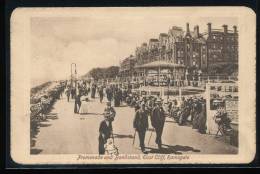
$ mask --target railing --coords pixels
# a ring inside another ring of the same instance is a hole
[[[172,79],[171,78],[170,83],[164,78],[160,78],[159,82],[158,79],[159,78],[151,78],[146,76],[128,77],[122,77],[115,79],[107,79],[103,81],[106,81],[108,83],[121,83],[140,84],[137,86],[173,86],[182,87],[189,86],[205,88],[206,83],[215,82],[225,82],[238,81],[238,78],[235,76],[229,76],[221,75],[215,76],[211,75],[205,76],[207,75],[203,75],[201,76],[187,76],[186,79],[180,79],[176,80]]]

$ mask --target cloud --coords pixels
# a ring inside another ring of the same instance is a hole
[[[205,31],[207,22],[212,22],[214,28],[220,28],[223,23],[231,25],[236,23],[235,19],[222,18],[220,19],[206,18],[202,20],[192,20],[187,17],[185,22],[181,17],[170,15],[169,10],[167,15],[158,14],[148,10],[147,14],[143,13],[121,12],[119,16],[118,13],[104,13],[102,16],[92,12],[86,17],[74,18],[76,17],[56,17],[46,18],[42,17],[32,18],[31,23],[31,34],[32,66],[31,70],[32,78],[37,79],[47,79],[51,80],[69,77],[70,73],[70,66],[72,62],[77,64],[78,74],[84,74],[94,67],[104,67],[114,65],[118,65],[120,60],[134,53],[136,46],[138,46],[143,42],[147,42],[151,38],[157,38],[159,33],[163,32],[167,33],[169,28],[174,25],[180,26],[185,30],[186,22],[190,22],[190,28],[192,31],[194,25],[199,24],[201,33]]]

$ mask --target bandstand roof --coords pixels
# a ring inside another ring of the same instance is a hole
[[[184,65],[178,64],[173,63],[165,61],[153,61],[155,62],[151,62],[146,64],[141,65],[137,65],[136,68],[156,68],[160,66],[160,67],[164,68],[168,68],[181,67],[185,67]]]

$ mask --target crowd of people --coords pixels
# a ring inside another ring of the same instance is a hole
[[[106,95],[108,101],[112,102],[113,99],[114,105],[115,107],[119,107],[123,101],[125,101],[127,94],[128,91],[119,87],[116,85],[98,85],[94,83],[92,84],[85,82],[87,81],[83,81],[81,82],[77,82],[76,85],[71,85],[71,83],[67,83],[65,91],[65,93],[67,97],[67,100],[69,103],[70,99],[75,99],[74,112],[76,114],[80,113],[80,108],[83,108],[81,103],[89,100],[88,96],[89,97],[93,99],[96,98],[98,93],[99,100],[101,104],[102,103],[105,95]]]
[[[35,120],[40,121],[44,120],[47,118],[46,116],[49,111],[56,100],[57,101],[61,97],[66,85],[65,84],[64,82],[59,82],[58,84],[53,87],[49,89],[49,88],[42,90],[39,89],[38,92],[33,95],[31,95],[30,102],[31,103],[30,110],[31,120]],[[50,82],[49,84],[51,84]]]
[[[107,105],[104,111],[104,120],[100,123],[99,134],[99,154],[105,154],[106,150],[107,142],[111,142],[111,137],[113,140],[113,129],[112,122],[114,121],[116,114],[115,110],[112,106],[112,102],[115,108],[125,104],[135,109],[135,115],[133,121],[133,127],[139,138],[139,145],[143,153],[146,153],[144,140],[145,140],[146,131],[148,131],[149,126],[148,122],[149,118],[154,132],[156,133],[156,138],[155,142],[158,146],[158,150],[162,148],[162,137],[165,121],[167,116],[171,117],[180,125],[191,124],[193,129],[197,129],[199,133],[204,134],[206,133],[206,100],[202,97],[198,97],[194,96],[190,97],[182,97],[180,100],[178,96],[176,99],[164,101],[159,95],[155,96],[151,95],[141,95],[132,91],[131,87],[126,87],[122,85],[115,85],[111,84],[107,85],[101,84],[98,85],[94,83],[90,85],[85,82],[77,83],[76,87],[71,86],[68,84],[65,91],[69,103],[70,98],[75,99],[74,109],[74,113],[78,113],[80,114],[88,112],[87,109],[88,93],[92,99],[97,97],[97,93],[99,97],[99,102],[102,103],[105,95],[107,99]],[[221,118],[218,124],[222,122],[228,122],[222,118],[224,111],[223,114],[218,114],[217,118]]]

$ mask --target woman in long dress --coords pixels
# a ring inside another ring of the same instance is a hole
[[[199,104],[196,100],[195,103],[193,105],[192,112],[193,116],[192,121],[192,128],[194,129],[198,129],[199,125],[199,120],[198,122],[199,118],[199,114],[201,111],[199,110],[201,110],[199,106]]]
[[[91,88],[91,98],[95,99],[93,98],[95,98],[96,89],[96,85],[94,83]]]
[[[119,91],[117,88],[114,94],[114,105],[115,107],[119,107],[120,105],[120,96]]]
[[[201,110],[201,111],[198,117],[198,131],[203,134],[207,133],[206,132],[206,108],[205,103],[202,103]]]
[[[84,96],[81,96],[80,101],[81,99],[81,106],[79,112],[79,114],[87,114],[88,112],[88,104],[87,106],[88,97],[86,95],[82,95]]]

